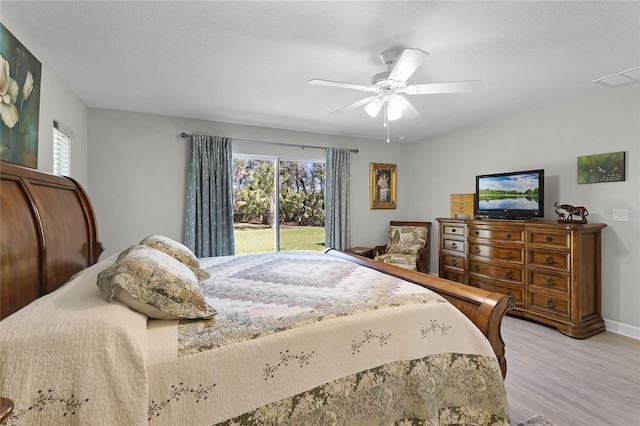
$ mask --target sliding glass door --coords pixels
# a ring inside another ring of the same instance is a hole
[[[283,159],[276,157],[234,155],[233,164],[234,196],[234,234],[237,254],[295,250],[311,250],[320,251],[324,249],[324,207],[325,167],[324,163],[305,160]]]

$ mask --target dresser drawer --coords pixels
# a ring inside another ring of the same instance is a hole
[[[442,226],[443,232],[443,234],[448,235],[457,235],[461,237],[465,237],[465,226],[463,225],[444,225]]]
[[[481,238],[494,241],[515,242],[524,242],[524,229],[521,227],[515,227],[506,229],[500,228],[469,227],[469,236],[473,238]]]
[[[528,231],[528,236],[527,240],[529,244],[536,244],[543,245],[548,248],[570,248],[571,237],[569,232],[550,232],[542,230],[533,229]]]
[[[446,268],[444,268],[444,272],[442,278],[462,284],[464,284],[464,272],[462,271],[454,270]]]
[[[528,265],[531,267],[540,267],[551,268],[563,271],[570,271],[570,253],[558,252],[551,252],[541,249],[542,250],[529,249],[528,254]]]
[[[465,252],[465,241],[461,240],[457,240],[445,239],[443,241],[443,249],[462,253],[464,254]]]
[[[522,263],[524,258],[523,251],[525,250],[521,247],[506,247],[496,246],[478,243],[470,243],[469,248],[469,255],[478,256],[497,260],[514,262],[518,263]]]
[[[511,296],[515,299],[517,305],[524,305],[524,299],[523,297],[524,291],[523,287],[519,286],[512,286],[500,285],[500,283],[495,281],[488,280],[482,277],[478,277],[471,275],[469,279],[469,285],[478,288]]]
[[[528,287],[534,291],[542,289],[546,289],[569,294],[570,275],[555,274],[544,271],[529,271]]]
[[[465,258],[460,256],[457,256],[449,254],[443,254],[443,266],[446,266],[450,268],[454,268],[458,269],[463,270],[465,265]]]
[[[532,310],[554,315],[564,319],[569,318],[569,303],[565,298],[557,297],[539,293],[530,292],[528,296],[528,303],[527,308]]]
[[[515,266],[511,267],[498,266],[478,261],[470,260],[469,271],[473,273],[503,280],[513,281],[519,283],[523,283],[523,274],[522,267]]]

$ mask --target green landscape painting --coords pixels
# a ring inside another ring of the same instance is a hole
[[[616,182],[625,180],[625,152],[610,153],[578,157],[578,183],[582,184],[606,182]]]

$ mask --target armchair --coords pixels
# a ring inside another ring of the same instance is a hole
[[[430,241],[430,234],[431,222],[401,221],[391,221],[389,227],[388,240],[386,245],[381,245],[374,247],[373,254],[374,259],[381,262],[424,273],[428,273]]]

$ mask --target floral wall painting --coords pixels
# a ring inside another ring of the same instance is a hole
[[[397,170],[395,164],[390,164],[370,163],[370,209],[396,209],[396,192]]]
[[[578,157],[578,183],[581,184],[607,182],[616,182],[625,180],[625,152],[610,153],[586,156]]]
[[[41,69],[41,63],[0,23],[0,159],[6,161],[33,168],[37,168]]]

